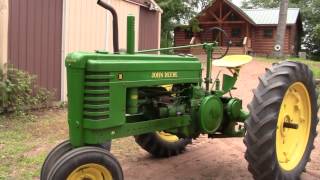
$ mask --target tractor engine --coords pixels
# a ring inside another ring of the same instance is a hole
[[[190,102],[189,97],[184,95],[182,91],[185,90],[184,85],[176,85],[174,86],[170,85],[165,86],[155,87],[145,87],[139,88],[139,102],[138,106],[139,112],[143,114],[143,119],[149,120],[147,119],[164,118],[169,117],[180,116],[186,114],[190,114]]]

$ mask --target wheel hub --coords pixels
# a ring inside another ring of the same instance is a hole
[[[294,169],[300,162],[303,156],[309,139],[311,122],[311,106],[310,101],[309,94],[306,88],[302,82],[298,82],[291,85],[286,92],[282,102],[281,107],[279,113],[277,124],[276,139],[276,151],[279,165],[283,169],[289,171]]]
[[[91,164],[86,164],[79,167],[73,171],[72,172],[68,177],[67,180],[112,180],[112,176],[110,171],[106,168],[105,167],[98,164],[90,163]]]

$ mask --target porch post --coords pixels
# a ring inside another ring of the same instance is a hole
[[[246,23],[246,37],[249,37],[249,23]]]

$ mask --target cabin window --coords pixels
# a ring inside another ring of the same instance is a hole
[[[239,20],[238,16],[236,15],[232,12],[228,17],[227,20],[230,21],[235,21]]]
[[[273,29],[265,29],[263,31],[265,39],[266,38],[273,38]]]
[[[185,38],[187,39],[191,39],[193,37],[193,33],[191,29],[186,29],[185,32]]]
[[[241,35],[241,29],[239,28],[232,28],[231,35],[233,37],[240,37]]]

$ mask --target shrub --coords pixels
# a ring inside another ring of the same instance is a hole
[[[13,68],[9,68],[7,72],[7,77],[5,80],[3,74],[0,70],[0,114],[12,112],[18,114],[24,114],[30,110],[42,108],[46,108],[52,105],[53,95],[54,94],[43,88],[38,87],[36,84],[36,77],[31,75],[26,72]]]

